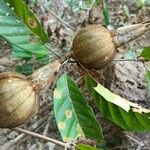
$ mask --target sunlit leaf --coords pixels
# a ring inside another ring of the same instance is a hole
[[[57,82],[57,86],[55,90],[54,91],[54,111],[57,124],[59,130],[64,141],[76,140],[79,138],[83,139],[87,138],[97,140],[99,143],[102,139],[102,131],[100,126],[97,122],[95,118],[94,113],[85,100],[85,99],[77,86],[73,80],[65,74],[63,74],[59,79]]]
[[[150,110],[142,107],[134,103],[129,102],[128,100],[124,99],[117,95],[111,92],[107,89],[98,83],[93,80],[92,78],[88,77],[86,78],[86,82],[90,92],[92,95],[98,107],[105,117],[106,117],[112,121],[116,124],[124,129],[132,131],[150,131],[150,125],[149,127],[150,121]]]

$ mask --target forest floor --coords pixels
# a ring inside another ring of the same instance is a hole
[[[146,107],[150,107],[150,95],[148,91],[146,79],[146,70],[144,62],[130,61],[115,61],[115,72],[113,82],[112,80],[111,90],[115,93],[131,101],[145,106]],[[40,99],[40,105],[39,112],[29,121],[25,124],[20,127],[22,127],[40,134],[43,134],[58,140],[61,140],[57,127],[55,123],[53,112],[52,99],[52,95],[55,84],[53,84],[41,92],[39,97]],[[36,5],[30,4],[34,10],[41,21],[46,30],[47,30],[52,42],[51,44],[52,48],[56,50],[56,52],[60,54],[65,53],[70,49],[71,42],[76,32],[71,29],[63,23],[59,21],[59,19],[53,16],[51,12],[47,11],[39,4]],[[108,0],[109,11],[111,23],[109,28],[117,28],[125,25],[132,24],[149,21],[150,19],[150,5],[146,6],[144,9],[138,8],[135,1],[125,0]],[[90,23],[102,24],[102,4],[92,9],[86,10],[78,10],[74,11],[67,8],[65,2],[60,0],[52,0],[53,4],[50,8],[58,17],[63,16],[63,20],[68,24],[77,30]],[[49,142],[45,142],[41,140],[9,129],[0,129],[0,150],[27,150],[25,149],[32,150],[56,150],[63,149],[56,145]],[[136,133],[132,132],[122,131],[127,139],[126,143],[120,143],[115,140],[115,132],[110,134],[110,129],[112,124],[100,115],[96,108],[97,117],[100,121],[104,121],[102,124],[102,128],[104,128],[104,134],[105,138],[104,143],[105,147],[110,147],[107,149],[115,149],[122,150],[120,149],[135,150],[150,150],[150,133],[147,132],[143,133]],[[116,59],[126,59],[130,58],[134,55],[137,55],[139,50],[141,50],[143,47],[150,46],[150,32],[148,32],[143,36],[130,43],[124,45],[117,50],[117,54]],[[11,53],[11,49],[5,41],[0,40],[0,72],[9,71],[15,71],[15,65],[21,63],[20,59],[16,59],[12,58]],[[83,92],[87,92],[83,83],[80,72],[78,70],[78,66],[75,64],[66,64],[63,71],[65,70],[75,79],[77,83],[81,88]],[[123,6],[128,6],[130,16],[128,17],[124,11]],[[92,103],[90,99],[87,93],[87,99]],[[41,0],[42,5],[45,2]]]

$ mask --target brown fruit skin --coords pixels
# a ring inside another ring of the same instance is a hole
[[[0,116],[0,128],[12,128],[20,125],[26,122],[35,112],[36,109],[37,111],[38,105],[37,96],[32,86],[31,86],[29,81],[27,81],[26,77],[20,74],[11,72],[0,73]]]
[[[115,56],[115,42],[113,41],[113,37],[110,31],[103,27],[99,25],[89,25],[82,29],[81,29],[75,37],[73,41],[72,48],[74,58],[78,61],[77,62],[85,68],[88,69],[100,69],[104,68],[111,63]]]
[[[56,78],[58,73],[61,66],[61,63],[57,60],[54,61],[48,64],[33,72],[30,76],[26,77],[22,75],[17,73],[11,72],[0,73],[0,128],[12,128],[20,125],[24,123],[28,120],[29,120],[32,115],[34,115],[37,110],[39,105],[38,100],[38,92],[44,88],[47,84],[51,84]]]

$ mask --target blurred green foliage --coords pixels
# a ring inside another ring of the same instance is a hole
[[[66,0],[66,2],[70,8],[74,11],[85,10],[91,9],[91,7],[98,6],[99,5],[101,0],[95,0],[97,1],[89,0]]]
[[[136,0],[137,7],[142,8],[146,7],[145,6],[145,0]]]
[[[108,4],[107,0],[103,0],[103,25],[107,27],[110,23],[109,11]]]

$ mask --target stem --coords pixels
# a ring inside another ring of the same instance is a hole
[[[135,142],[142,147],[143,145],[144,147],[144,143],[142,142],[140,142],[131,136],[130,135],[126,135],[128,138]]]
[[[2,149],[3,150],[11,149],[12,147],[22,139],[26,140],[24,139],[26,135],[27,134],[23,133],[19,135],[15,138],[9,141],[1,146],[0,145],[0,150]],[[48,120],[49,123],[49,120],[47,118],[49,117],[46,117],[51,115],[49,114],[47,115],[42,118],[41,118],[30,127],[29,129],[35,132],[36,131],[38,131],[45,123],[46,122],[47,123],[46,119],[47,120]]]
[[[111,34],[115,34],[114,39],[115,42],[118,48],[120,46],[124,43],[129,42],[141,36],[146,32],[150,30],[150,22],[144,22],[146,23],[141,23],[133,25],[129,25],[124,27],[119,28],[114,32],[116,33],[111,32],[113,33]]]
[[[21,128],[17,127],[13,129],[17,130],[16,131],[22,132],[29,135],[33,136],[37,138],[45,140],[56,144],[69,149],[72,149],[72,146],[69,145],[60,141],[50,138],[46,136],[35,133]]]
[[[57,57],[58,57],[59,60],[61,57],[61,56],[52,50],[50,48],[47,44],[46,46],[46,43],[44,44],[47,49]]]
[[[131,61],[140,62],[138,61],[143,62],[148,61],[150,60],[140,59],[116,59],[112,60],[115,62],[122,61]]]
[[[52,62],[39,69],[29,76],[28,77],[29,82],[30,80],[32,87],[33,85],[33,89],[37,92],[45,87],[48,83],[52,83],[56,78],[56,76],[58,73],[61,66],[61,63],[57,60],[56,60]]]
[[[43,7],[52,15],[58,20],[63,23],[63,24],[71,29],[71,30],[76,31],[76,29],[63,20],[55,14],[49,9],[44,6],[43,4],[42,7]]]

